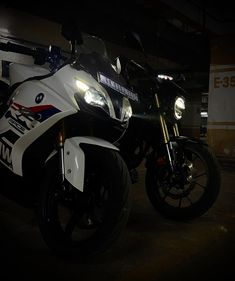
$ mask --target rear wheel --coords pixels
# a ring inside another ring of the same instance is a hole
[[[116,152],[94,146],[85,150],[86,160],[85,175],[84,192],[80,192],[67,182],[61,182],[56,165],[54,160],[48,165],[46,177],[42,185],[42,190],[39,205],[39,224],[42,235],[48,247],[58,254],[84,257],[93,255],[107,249],[118,237],[122,229],[127,221],[130,209],[130,177],[126,166],[122,159]]]
[[[220,185],[220,171],[218,163],[211,151],[206,146],[196,143],[185,143],[181,150],[177,173],[173,174],[171,172],[166,164],[158,165],[149,167],[146,174],[146,188],[148,197],[155,209],[165,216],[174,219],[182,220],[183,219],[189,219],[201,216],[203,214],[213,205],[219,193]]]

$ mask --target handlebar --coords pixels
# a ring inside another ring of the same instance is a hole
[[[51,71],[57,68],[60,64],[61,60],[65,61],[68,58],[61,54],[61,50],[59,47],[55,46],[50,46],[48,50],[47,50],[43,48],[31,48],[16,44],[9,42],[5,43],[0,43],[0,50],[8,52],[12,52],[31,56],[34,58],[34,63],[38,65],[42,65],[49,62]]]
[[[27,47],[21,46],[23,45],[14,44],[10,42],[6,42],[8,43],[0,43],[0,48],[3,52],[4,51],[14,52],[27,55],[34,56],[35,51],[34,50]]]

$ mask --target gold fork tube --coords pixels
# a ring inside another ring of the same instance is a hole
[[[179,136],[179,132],[177,123],[176,122],[173,126],[174,136],[177,137]]]
[[[164,142],[166,146],[167,153],[170,166],[173,172],[174,169],[173,162],[171,154],[172,144],[171,144],[168,130],[165,119],[160,112],[160,118],[161,127],[163,135]],[[159,110],[160,111],[160,105],[159,100],[157,94],[155,94],[155,98],[157,107]]]
[[[163,117],[161,113],[160,114],[160,119],[161,127],[163,135],[164,141],[165,144],[169,142],[170,140],[168,131],[167,126],[165,120],[165,118]],[[159,108],[160,110],[160,105],[157,94],[155,94],[155,98],[158,110]]]

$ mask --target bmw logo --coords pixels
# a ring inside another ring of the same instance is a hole
[[[36,96],[35,101],[37,104],[41,103],[44,98],[44,94],[42,93],[40,93]]]

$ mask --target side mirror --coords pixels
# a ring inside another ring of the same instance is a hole
[[[67,40],[71,42],[75,42],[80,45],[84,42],[83,41],[81,31],[77,23],[73,22],[65,22],[67,23],[63,23],[62,26],[61,33],[63,37]]]
[[[111,64],[111,65],[117,74],[120,74],[122,70],[121,62],[119,57],[118,56],[115,60],[115,64]]]

